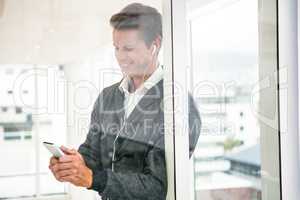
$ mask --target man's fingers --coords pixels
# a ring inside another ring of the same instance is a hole
[[[74,149],[70,149],[64,146],[61,146],[60,148],[65,154],[70,155],[74,155],[78,152]]]
[[[59,171],[56,173],[57,177],[59,177],[59,179],[64,178],[62,177],[66,177],[72,175],[73,175],[73,176],[77,174],[77,170],[75,169],[71,169],[67,170],[63,170]]]
[[[74,164],[70,162],[71,163],[62,163],[56,164],[52,166],[51,165],[51,170],[54,172],[58,172],[63,170],[67,170],[74,169]]]
[[[55,157],[53,155],[50,159],[50,165],[54,165],[60,161]]]
[[[53,171],[52,167],[50,168],[52,172],[52,173],[56,180],[57,180],[61,182],[61,179],[60,181],[59,177],[56,172]]]
[[[77,161],[75,160],[77,159],[75,155],[65,155],[59,158],[59,160],[60,163],[65,163]]]
[[[66,175],[68,176],[61,177],[58,179],[62,182],[69,182],[75,185],[76,185],[77,179],[77,177],[73,175]]]
[[[64,170],[58,171],[51,170],[53,175],[54,175],[55,179],[61,182],[70,182],[74,179],[69,177],[75,176],[76,172],[77,174],[77,169],[76,171],[71,169],[68,170]],[[67,179],[63,179],[66,177],[68,177]]]

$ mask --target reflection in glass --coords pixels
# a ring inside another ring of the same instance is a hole
[[[225,199],[235,200],[242,199],[248,200],[261,199],[261,189],[260,126],[253,112],[257,109],[259,97],[253,94],[253,89],[258,83],[258,6],[257,1],[240,0],[242,1],[212,1],[206,4],[199,4],[195,8],[196,2],[192,1],[191,5],[195,4],[193,8],[190,6],[189,16],[192,54],[192,72],[190,76],[192,83],[191,90],[195,98],[202,117],[202,129],[198,145],[195,151],[194,160],[195,199],[206,199],[210,200]]]

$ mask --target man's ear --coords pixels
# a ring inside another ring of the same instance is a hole
[[[155,41],[155,42],[158,52],[161,48],[162,40],[162,37],[160,36],[158,36]]]
[[[155,54],[157,49],[156,44],[153,45],[152,56],[154,56],[154,54]]]
[[[159,51],[161,47],[161,38],[159,35],[158,38],[157,36],[153,42],[153,46],[152,55],[153,55]]]

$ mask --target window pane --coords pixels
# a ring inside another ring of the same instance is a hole
[[[25,109],[26,105],[34,106],[34,100],[35,91],[34,86],[34,77],[25,75],[28,71],[32,70],[32,66],[20,65],[0,65],[0,80],[3,81],[0,85],[1,100],[0,121],[0,155],[1,159],[0,178],[1,189],[0,190],[0,198],[23,196],[29,196],[35,194],[35,159],[34,126],[32,119],[32,112]],[[25,186],[16,191],[16,183]],[[22,96],[22,103],[20,98],[15,98]]]
[[[188,21],[190,29],[191,67],[189,71],[190,89],[200,113],[202,121],[201,134],[191,162],[193,178],[192,182],[195,192],[194,199],[206,199],[210,200],[221,199],[229,199],[233,200],[244,199],[262,199],[262,145],[269,145],[261,138],[264,122],[258,117],[260,110],[259,104],[262,98],[256,89],[260,87],[259,69],[260,65],[259,51],[261,47],[259,41],[259,29],[260,25],[258,8],[258,1],[243,0],[239,1],[219,1],[196,2],[191,0],[188,4]],[[276,106],[273,106],[274,113],[271,117],[276,117]],[[273,163],[274,168],[278,170],[278,163]],[[269,60],[276,60],[276,55]],[[277,66],[274,65],[274,72]],[[274,138],[278,136],[274,134]]]
[[[65,85],[66,87],[64,76],[63,66],[38,66],[38,70],[42,72],[37,75],[37,79],[38,103],[40,112],[37,116],[37,121],[38,125],[37,130],[39,134],[38,150],[40,154],[38,159],[39,165],[39,173],[40,171],[39,184],[40,194],[61,194],[65,192],[66,183],[61,183],[56,181],[53,175],[48,168],[49,164],[49,160],[52,155],[44,146],[42,142],[51,142],[60,145],[66,145],[66,116],[66,103],[65,92],[66,94]],[[42,107],[43,108],[47,108],[47,110],[43,111]]]
[[[22,176],[18,175],[17,176],[9,177],[1,177],[0,185],[1,187],[1,198],[20,197],[30,197],[34,195],[35,193],[35,176],[30,175],[26,176]],[[16,183],[23,187],[18,187],[18,190],[16,190]]]

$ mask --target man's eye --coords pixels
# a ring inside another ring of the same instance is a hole
[[[125,51],[133,51],[135,49],[133,48],[124,48]]]

